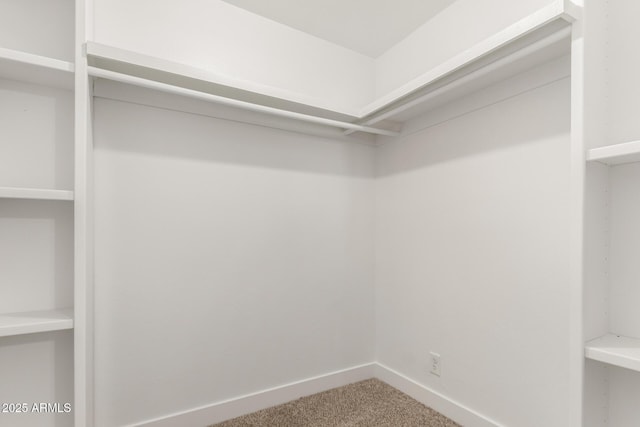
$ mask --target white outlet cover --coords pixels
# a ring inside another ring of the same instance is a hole
[[[440,354],[434,352],[430,352],[430,373],[436,376],[440,377],[441,375],[441,358]]]

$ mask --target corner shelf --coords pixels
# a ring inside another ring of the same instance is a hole
[[[640,372],[640,339],[621,336],[613,334],[608,334],[586,343],[585,348],[585,357],[589,359]]]
[[[0,314],[0,337],[4,337],[27,334],[62,330],[73,329],[73,309],[62,309],[58,310]]]
[[[465,51],[439,66],[426,72],[401,87],[354,111],[347,111],[332,106],[331,100],[322,101],[289,92],[284,89],[254,84],[234,79],[205,70],[94,42],[87,42],[86,47],[90,75],[167,92],[171,92],[246,109],[324,124],[344,129],[346,135],[358,131],[390,135],[379,129],[366,128],[387,119],[405,121],[434,106],[434,98],[437,93],[436,102],[445,102],[468,94],[568,53],[570,49],[571,24],[581,14],[581,9],[568,0],[556,1]],[[291,111],[302,111],[306,117],[292,115]],[[327,119],[343,121],[328,124]]]
[[[587,155],[587,161],[597,161],[609,165],[615,165],[640,161],[640,141],[634,141],[630,142],[612,145],[588,150]]]
[[[582,10],[569,1],[557,0],[549,5],[524,18],[492,36],[480,42],[452,58],[363,107],[359,115],[363,117],[381,113],[392,107],[397,108],[398,104],[404,102],[408,96],[423,95],[465,77],[499,61],[509,63],[511,56],[534,56],[537,63],[542,63],[549,58],[568,51],[569,44],[560,47],[556,44],[563,39],[570,39],[570,24],[580,16]],[[467,94],[479,89],[478,87],[490,84],[483,81],[484,77],[480,80],[473,77],[468,80],[479,80],[478,84],[470,85]],[[542,50],[553,44],[553,49],[540,55],[535,52],[535,44],[543,44]],[[533,65],[527,64],[514,71],[516,73]],[[550,42],[543,42],[548,38]]]
[[[74,65],[69,62],[24,52],[0,47],[0,77],[4,78],[32,83],[64,89],[73,89],[74,83]]]
[[[67,190],[39,189],[27,188],[0,187],[0,199],[4,198],[13,199],[49,200],[71,201],[74,200],[74,192]]]

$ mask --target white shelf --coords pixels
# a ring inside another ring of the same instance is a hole
[[[608,334],[588,342],[585,347],[585,355],[587,358],[616,366],[638,371],[640,371],[640,339],[620,336],[612,334]]]
[[[0,337],[4,337],[34,333],[73,329],[73,309],[58,310],[30,312],[3,314],[0,314]]]
[[[321,101],[302,94],[275,87],[229,77],[209,70],[198,68],[164,59],[95,42],[86,42],[86,49],[89,65],[101,69],[193,90],[224,97],[287,110],[316,115],[337,120],[352,119],[356,117],[358,111],[352,111],[336,108]]]
[[[59,88],[70,89],[74,88],[74,65],[69,62],[0,47],[0,77],[4,78],[32,83]]]
[[[570,27],[572,22],[578,18],[581,10],[569,1],[557,0],[555,2],[526,17],[492,36],[480,42],[456,56],[410,81],[397,89],[363,107],[358,116],[364,117],[386,109],[410,95],[429,92],[515,53],[534,43]],[[473,86],[472,91],[478,89]]]
[[[69,201],[74,200],[74,195],[73,191],[65,190],[40,189],[26,188],[0,187],[0,198],[22,199],[43,200],[56,200]]]
[[[596,161],[610,165],[615,165],[640,161],[640,140],[597,148],[591,149],[587,152],[587,161]]]
[[[369,126],[386,119],[404,121],[423,113],[425,106],[431,109],[435,105],[469,94],[569,52],[570,48],[571,24],[582,10],[567,0],[556,1],[435,68],[371,103],[360,107],[355,111],[346,111],[330,107],[331,100],[313,100],[303,94],[294,94],[285,90],[233,79],[213,72],[118,48],[92,42],[86,44],[87,55],[90,66],[89,71],[91,75],[154,89],[168,91],[166,85],[183,90],[174,92],[187,96],[199,97],[194,92],[211,95],[261,106],[288,111],[295,111],[321,118],[337,120]],[[346,134],[364,129],[346,128]],[[339,123],[325,124],[341,127]]]

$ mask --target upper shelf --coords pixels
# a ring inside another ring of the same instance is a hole
[[[88,42],[86,48],[91,75],[169,92],[168,87],[176,88],[175,93],[262,112],[310,121],[314,118],[330,119],[336,122],[318,123],[346,129],[346,133],[361,131],[382,134],[390,133],[367,127],[387,119],[405,121],[423,112],[427,107],[472,93],[492,84],[567,53],[570,48],[571,23],[579,16],[581,9],[568,0],[557,1],[479,43],[368,105],[364,105],[357,111],[345,111],[329,107],[325,104],[276,88],[225,78],[213,72],[98,43]],[[235,104],[223,100],[233,100]]]
[[[418,92],[423,93],[432,91],[459,79],[504,58],[526,49],[531,45],[551,36],[569,27],[580,15],[580,8],[567,0],[558,0],[551,4],[526,17],[488,38],[481,41],[475,45],[403,85],[397,89],[367,105],[360,112],[359,117],[365,117],[387,109],[407,97]],[[557,51],[549,54],[556,55]],[[565,32],[564,36],[570,35]]]
[[[72,63],[60,60],[5,48],[0,47],[0,77],[15,80],[66,89],[72,89],[74,85],[74,66]]]
[[[588,342],[585,347],[585,356],[590,359],[633,370],[640,371],[640,339],[625,337],[612,334],[608,334]]]
[[[218,76],[214,73],[158,58],[95,43],[87,42],[86,47],[89,65],[88,71],[91,76],[108,79],[151,89],[190,97],[232,107],[334,127],[390,136],[397,136],[398,132],[392,130],[382,129],[351,123],[354,118],[341,112],[321,109],[313,105],[297,103],[286,99],[249,91],[244,88],[226,86],[220,83]]]
[[[70,201],[74,200],[74,192],[69,190],[40,189],[34,188],[1,187],[0,188],[0,198],[19,199],[44,200],[55,200]]]
[[[587,161],[596,161],[610,165],[614,165],[628,163],[636,162],[640,161],[640,141],[632,141],[634,142],[629,142],[591,149],[587,153]]]
[[[73,328],[73,309],[56,310],[31,312],[0,314],[0,337],[19,335],[34,333],[62,330]]]
[[[153,81],[224,97],[287,110],[301,112],[339,120],[348,120],[356,117],[358,111],[350,111],[334,108],[325,104],[319,100],[286,90],[238,79],[233,79],[215,72],[120,48],[90,41],[86,43],[86,49],[89,65],[97,68],[116,72]]]

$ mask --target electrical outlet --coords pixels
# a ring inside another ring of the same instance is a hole
[[[430,373],[436,376],[440,377],[441,375],[441,357],[438,353],[432,352],[430,352]]]

